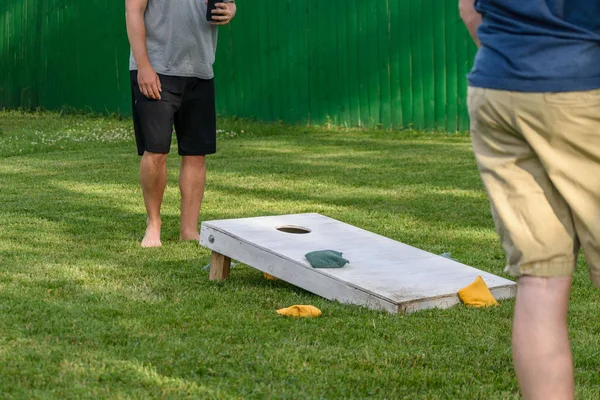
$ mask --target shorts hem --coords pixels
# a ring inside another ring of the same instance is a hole
[[[572,275],[575,269],[576,258],[559,258],[561,259],[548,260],[536,262],[526,263],[518,265],[509,265],[505,268],[505,272],[514,277],[526,276],[549,277],[563,277]],[[600,274],[597,280],[600,285]]]
[[[166,150],[149,149],[145,149],[142,151],[138,150],[138,155],[142,157],[145,152],[149,152],[159,154],[168,154],[170,153],[170,149],[165,151]]]
[[[178,154],[181,156],[204,156],[211,155],[216,153],[216,150],[213,151],[199,152],[190,153],[192,152],[183,153],[179,152]]]
[[[592,282],[596,288],[600,288],[600,273],[594,273],[594,272],[590,270],[589,273],[590,278]]]

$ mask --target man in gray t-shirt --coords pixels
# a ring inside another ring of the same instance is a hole
[[[167,179],[166,170],[166,159],[170,149],[173,125],[176,131],[179,154],[182,158],[179,182],[181,194],[181,215],[180,240],[199,240],[198,219],[204,191],[206,177],[205,156],[216,152],[216,126],[213,66],[217,43],[217,26],[228,24],[236,15],[236,6],[233,0],[224,0],[207,10],[212,1],[202,0],[126,0],[127,18],[127,30],[131,48],[130,65],[133,120],[138,153],[141,157],[140,180],[147,213],[147,229],[141,244],[144,248],[161,246],[160,232],[161,226],[160,210]]]

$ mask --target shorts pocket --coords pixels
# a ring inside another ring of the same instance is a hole
[[[552,92],[544,93],[544,97],[546,102],[550,104],[577,105],[583,105],[593,103],[600,103],[600,89],[596,89],[594,90],[585,91],[569,92]]]
[[[486,94],[487,89],[483,88],[473,87],[468,87],[467,98],[467,105],[470,114],[474,110],[481,105],[482,100]]]

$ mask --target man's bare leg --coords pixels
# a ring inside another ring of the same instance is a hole
[[[141,247],[157,247],[161,246],[160,234],[161,232],[161,221],[160,210],[167,181],[167,175],[166,166],[167,154],[145,152],[141,159],[140,168],[140,181],[147,213],[147,227],[144,238],[141,243]]]
[[[181,209],[180,240],[199,240],[198,224],[200,209],[204,194],[206,178],[206,171],[205,156],[183,156],[182,159],[179,183],[181,194]]]
[[[572,277],[555,277],[549,278],[527,276],[519,278],[518,283],[513,330],[513,358],[521,391],[525,400],[550,400],[554,399],[567,400],[574,398],[574,371],[567,324],[568,303]]]

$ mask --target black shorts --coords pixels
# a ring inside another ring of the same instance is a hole
[[[146,98],[140,91],[137,79],[137,71],[131,71],[132,101],[133,118],[138,154],[142,155],[147,152],[168,154],[170,150],[173,130],[174,125],[177,138],[179,154],[183,156],[212,154],[216,152],[216,120],[214,79],[207,80],[196,78],[158,75],[162,86],[161,99],[157,100]]]

